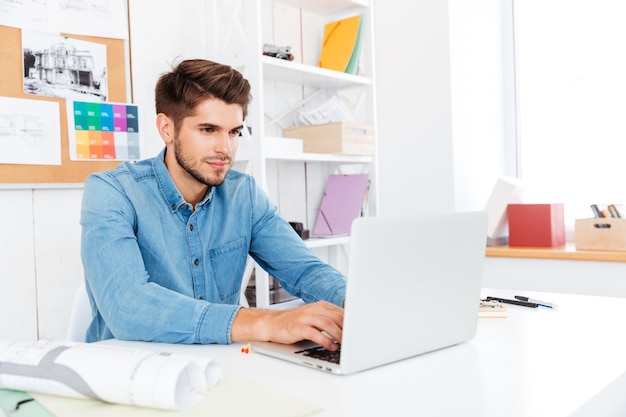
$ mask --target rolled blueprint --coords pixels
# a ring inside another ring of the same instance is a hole
[[[213,359],[160,352],[63,341],[42,340],[37,342],[0,341],[0,388],[72,397],[96,399],[106,402],[173,410],[188,409],[203,399],[206,392],[222,378],[221,370]]]

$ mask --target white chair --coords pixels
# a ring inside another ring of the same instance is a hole
[[[76,342],[85,342],[86,331],[91,321],[92,315],[91,307],[86,290],[85,284],[83,282],[77,290],[74,297],[67,338],[68,340]]]

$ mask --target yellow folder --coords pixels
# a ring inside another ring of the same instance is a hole
[[[345,72],[355,51],[359,51],[357,44],[360,42],[359,31],[361,20],[361,15],[357,15],[344,19],[327,23],[324,28],[324,34],[322,47],[319,62],[319,67]]]

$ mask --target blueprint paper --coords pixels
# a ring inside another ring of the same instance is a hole
[[[17,390],[68,397],[97,399],[105,402],[173,410],[185,410],[200,402],[208,390],[221,380],[222,372],[213,359],[208,358],[89,344],[49,340],[42,340],[37,342],[0,341],[0,388]]]

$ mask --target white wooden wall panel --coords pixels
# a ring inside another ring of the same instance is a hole
[[[39,333],[39,338],[58,338],[62,339],[66,337],[74,294],[79,285],[83,280],[83,273],[80,255],[80,235],[81,231],[79,222],[82,193],[82,189],[69,189],[65,190],[35,190],[33,204],[35,243],[35,256],[37,275],[37,290]]]
[[[37,340],[37,313],[35,279],[35,257],[33,239],[32,190],[0,190],[0,339]]]
[[[300,222],[306,225],[306,180],[304,163],[296,161],[284,161],[279,163],[279,170],[278,174],[279,184],[279,189],[280,211],[282,215],[287,221]]]
[[[319,61],[319,56],[323,39],[323,27],[324,23],[319,15],[303,10],[301,15],[302,35],[302,53],[301,62],[306,65],[317,66]]]

